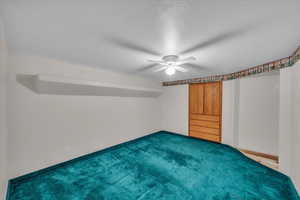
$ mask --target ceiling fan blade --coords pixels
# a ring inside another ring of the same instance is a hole
[[[178,61],[177,62],[178,65],[180,65],[190,62],[194,61],[197,59],[194,57],[187,57],[189,58],[182,59]]]
[[[180,52],[180,54],[184,54],[193,52],[206,47],[211,46],[224,41],[229,40],[240,35],[244,34],[247,31],[244,29],[240,29],[242,30],[233,31],[221,34],[222,35],[218,35],[207,40],[208,41],[201,42],[184,50]]]
[[[114,37],[105,37],[105,41],[106,40],[115,45],[121,48],[134,51],[136,52],[140,52],[148,54],[155,56],[160,56],[162,55],[158,52],[149,48],[145,47],[142,45],[140,45],[125,39]]]
[[[188,70],[184,68],[179,66],[175,66],[174,68],[178,71],[183,72],[187,72]]]
[[[195,69],[199,71],[211,71],[205,67],[195,64],[190,63],[186,63],[182,65],[184,66]]]
[[[163,62],[160,60],[148,60],[149,62],[158,63]]]
[[[179,60],[179,62],[186,62],[195,61],[196,59],[196,58],[192,56],[184,59]]]
[[[153,71],[155,72],[159,72],[164,70],[168,68],[167,66],[164,66],[156,70]]]
[[[157,60],[147,60],[150,62],[162,65],[167,65],[167,63],[163,62],[165,61]]]
[[[136,70],[136,72],[140,72],[149,70],[153,68],[159,64],[156,63],[154,63],[143,67]]]

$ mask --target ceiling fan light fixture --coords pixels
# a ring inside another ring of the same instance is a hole
[[[168,67],[165,71],[167,75],[171,76],[171,75],[175,74],[176,71],[174,67]]]
[[[156,72],[165,71],[166,74],[170,76],[175,74],[177,72],[175,71],[183,72],[187,72],[188,70],[184,68],[185,67],[181,65],[187,64],[197,59],[194,57],[188,57],[184,59],[180,59],[179,56],[175,55],[169,55],[162,57],[161,60],[147,60],[150,62],[155,63],[161,65],[161,67],[153,72]]]

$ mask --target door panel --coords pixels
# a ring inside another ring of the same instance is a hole
[[[208,134],[199,132],[190,131],[190,136],[193,137],[194,137],[207,140],[211,141],[218,142],[220,141],[220,137],[215,135]]]
[[[215,82],[211,83],[190,84],[189,89],[189,136],[203,139],[217,142],[221,142],[221,128],[222,98],[221,100],[222,94],[222,82]]]
[[[190,121],[190,125],[203,126],[201,127],[216,128],[216,129],[220,128],[220,126],[219,122],[210,121],[206,121],[196,120],[191,119]]]
[[[220,87],[219,83],[208,83],[206,84],[205,85],[204,105],[204,113],[208,115],[219,115],[220,113]]]
[[[191,85],[190,89],[191,93],[190,98],[191,105],[190,109],[191,113],[198,114],[203,114],[204,108],[204,86],[202,85]]]
[[[198,114],[190,114],[190,119],[200,120],[207,121],[213,121],[218,122],[220,121],[220,117],[218,116],[201,115]]]
[[[219,130],[220,129],[210,128],[205,127],[197,126],[190,125],[190,130],[193,131],[198,131],[204,133],[216,135],[219,135]]]

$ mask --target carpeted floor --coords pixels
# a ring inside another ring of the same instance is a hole
[[[236,150],[228,146],[204,141],[165,132],[159,132],[154,134],[98,152],[40,171],[11,180],[9,186],[9,200],[296,200],[300,199],[293,185],[288,177],[278,172],[268,168],[246,157]]]

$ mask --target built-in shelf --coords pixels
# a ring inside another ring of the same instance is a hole
[[[17,79],[20,83],[29,88],[37,93],[42,94],[70,95],[75,95],[98,96],[108,96],[131,97],[158,97],[162,92],[162,90],[149,88],[120,85],[108,83],[104,83],[96,81],[92,81],[79,79],[71,77],[40,74],[35,75],[17,75]]]

